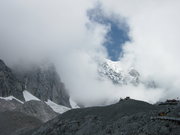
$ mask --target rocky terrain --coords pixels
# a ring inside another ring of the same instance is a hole
[[[11,111],[22,105],[23,104],[14,99],[8,101],[4,99],[1,99],[0,97],[0,112],[9,111]]]
[[[0,134],[4,135],[8,135],[12,134],[13,135],[16,133],[21,133],[26,132],[37,127],[50,120],[54,118],[59,114],[55,112],[54,112],[52,108],[45,103],[46,102],[32,100],[24,103],[15,98],[11,98],[10,97],[2,99],[1,97],[0,102],[0,132],[1,130]]]
[[[61,82],[60,78],[53,65],[46,65],[36,66],[31,68],[27,70],[22,70],[20,67],[19,70],[14,69],[12,70],[0,59],[0,135],[14,135],[18,133],[28,132],[29,130],[33,129],[54,118],[59,114],[64,112],[70,109],[70,104],[69,97],[67,93],[63,83]]]
[[[15,110],[15,111],[24,113],[30,116],[32,116],[42,121],[42,122],[46,122],[56,117],[58,114],[54,112],[52,108],[50,107],[45,103],[41,101],[36,101],[33,100],[26,102],[20,106],[18,106]]]
[[[3,135],[15,135],[17,134],[26,132],[31,130],[35,128],[40,126],[42,123],[41,121],[36,118],[25,114],[20,112],[10,111],[6,111],[4,112],[0,112],[0,134]]]
[[[22,92],[23,91],[21,83],[13,73],[10,68],[9,69],[1,59],[0,61],[0,97],[4,97],[12,95],[16,97],[21,100],[24,100]]]
[[[49,99],[54,102],[58,104],[63,105],[67,107],[71,107],[70,104],[69,99],[69,95],[68,95],[64,85],[61,81],[61,80],[53,64],[45,63],[47,64],[42,64],[41,66],[35,65],[30,69],[24,70],[20,68],[13,69],[13,71],[18,79],[22,82],[22,87],[23,89],[28,91],[32,94],[38,98],[43,101],[47,101]]]
[[[0,61],[0,97],[2,97],[13,96],[22,101],[24,101],[23,93],[24,89],[28,91],[38,98],[43,101],[47,101],[48,99],[56,103],[67,107],[71,107],[69,100],[69,95],[68,95],[64,85],[61,81],[61,80],[55,68],[52,64],[42,64],[41,66],[37,65],[35,65],[28,69],[17,67],[12,70],[1,60]]]
[[[127,100],[123,100],[116,104],[104,107],[95,107],[71,110],[65,113],[46,123],[39,128],[32,131],[28,133],[22,134],[21,135],[60,135],[171,135],[180,135],[180,126],[178,122],[174,122],[165,120],[152,119],[152,117],[156,117],[159,113],[163,112],[167,112],[167,110],[170,110],[170,114],[167,114],[167,116],[178,118],[178,116],[172,114],[179,110],[180,105],[175,105],[171,106],[167,105],[163,106],[156,105],[152,105],[145,102],[129,99]]]

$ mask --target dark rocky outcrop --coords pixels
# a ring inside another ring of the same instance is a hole
[[[22,105],[16,108],[16,111],[24,113],[30,116],[32,116],[42,121],[42,122],[46,122],[56,117],[58,114],[53,111],[52,108],[51,108],[45,103],[41,101],[38,101],[32,100],[27,102],[26,102]]]
[[[71,110],[59,116],[54,119],[43,125],[39,128],[31,132],[31,135],[170,135],[168,134],[179,135],[180,133],[180,129],[178,124],[168,121],[152,120],[151,117],[153,116],[157,116],[160,110],[166,110],[168,106],[162,106],[152,105],[145,102],[133,100],[129,99],[129,100],[120,101],[119,103],[112,105],[104,107],[95,107]]]
[[[10,68],[9,69],[1,59],[0,62],[0,97],[4,97],[12,95],[21,100],[24,100],[22,92],[23,91],[21,83],[20,83],[16,77],[12,72]]]

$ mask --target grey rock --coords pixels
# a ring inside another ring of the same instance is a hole
[[[15,135],[16,133],[20,134],[18,133],[23,133],[27,132],[26,133],[31,130],[40,126],[42,123],[41,121],[33,117],[32,117],[20,112],[8,111],[4,111],[6,112],[0,112],[0,134],[3,135]]]
[[[12,95],[21,100],[24,100],[22,92],[23,91],[21,83],[12,72],[10,68],[9,69],[1,59],[0,62],[0,97],[4,97]]]
[[[2,99],[0,99],[0,112],[9,111],[11,111],[22,105],[21,103],[13,99],[14,100],[7,100],[9,101]]]
[[[179,125],[175,123],[168,121],[151,120],[150,117],[153,116],[157,116],[159,111],[162,107],[154,105],[149,104],[145,102],[133,100],[129,100],[121,101],[116,104],[104,107],[94,107],[77,109],[71,110],[42,125],[39,129],[32,131],[32,135],[166,135],[171,134],[176,135],[180,134]]]
[[[67,93],[67,91],[58,74],[54,66],[55,65],[50,64],[39,66],[38,65],[32,66],[34,67],[28,70],[23,70],[19,68],[18,69],[14,69],[14,72],[20,81],[21,80],[23,83],[23,89],[25,89],[29,91],[29,92],[43,101],[47,101],[49,99],[54,102],[58,104],[63,105],[67,107],[71,107],[70,104],[69,100],[69,96]]]
[[[42,121],[42,122],[46,122],[56,117],[58,114],[53,111],[52,108],[51,108],[45,103],[41,101],[36,101],[31,100],[31,101],[26,102],[20,106],[19,105],[16,109],[17,112],[21,112],[26,114],[30,116],[32,116]]]

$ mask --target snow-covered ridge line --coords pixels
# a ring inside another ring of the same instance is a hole
[[[62,105],[59,105],[48,99],[47,103],[45,100],[45,103],[50,107],[57,113],[61,114],[69,110],[71,110],[71,108],[66,107]],[[25,102],[32,101],[30,100],[42,101],[36,97],[26,90],[23,91],[23,97],[24,95]],[[13,100],[13,99],[23,104],[25,103],[23,102],[22,101],[18,99],[13,96],[9,96],[7,97],[0,97],[0,99],[5,99],[3,100],[9,101]],[[77,107],[77,106],[74,102],[74,107],[78,108]]]
[[[22,102],[22,101],[18,99],[13,96],[9,96],[7,97],[0,97],[0,99],[3,99],[7,101],[13,100],[13,99],[23,104],[25,102]]]

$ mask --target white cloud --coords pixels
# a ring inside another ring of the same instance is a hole
[[[180,55],[179,51],[180,47],[179,42],[180,44],[180,37],[179,39],[180,29],[179,31],[180,18],[178,14],[180,10],[180,2],[177,0],[173,1],[167,0],[163,1],[161,0],[157,1],[153,0],[145,1],[141,0],[137,2],[138,1],[133,1],[133,2],[129,0],[125,1],[115,1],[111,3],[107,1],[103,2],[105,9],[107,9],[117,13],[125,16],[128,18],[130,27],[130,35],[132,38],[132,42],[126,45],[124,49],[125,53],[124,61],[128,61],[132,63],[145,79],[149,78],[153,78],[160,86],[166,93],[160,97],[165,98],[174,98],[180,95],[179,90],[180,86],[176,85],[180,82],[180,71],[179,73],[180,66],[179,59]],[[148,96],[154,96],[153,94]]]
[[[112,13],[125,17],[130,27],[130,37],[132,38],[132,42],[126,44],[124,49],[125,53],[125,57],[121,61],[126,65],[133,64],[142,75],[143,79],[152,78],[162,87],[162,89],[150,90],[140,86],[136,88],[131,86],[121,88],[113,85],[110,81],[99,82],[97,79],[97,68],[96,59],[104,58],[107,57],[107,53],[102,45],[105,40],[105,35],[109,28],[105,26],[95,23],[89,21],[86,15],[86,11],[94,6],[95,1],[87,0],[79,0],[75,1],[71,0],[56,0],[52,1],[48,0],[16,0],[12,1],[8,0],[4,1],[0,0],[0,15],[1,19],[0,26],[0,57],[10,65],[14,64],[21,59],[21,61],[35,61],[37,62],[42,59],[48,58],[55,62],[62,79],[65,83],[71,94],[78,99],[91,104],[105,98],[109,102],[120,97],[124,97],[127,95],[137,99],[141,99],[153,102],[163,97],[170,96],[176,96],[180,95],[178,91],[180,86],[178,86],[180,79],[180,65],[178,60],[180,47],[179,42],[180,29],[179,31],[180,18],[178,14],[180,9],[180,2],[177,0],[172,1],[168,0],[110,0],[112,1],[106,0],[100,1],[103,9],[108,16],[112,15]]]

